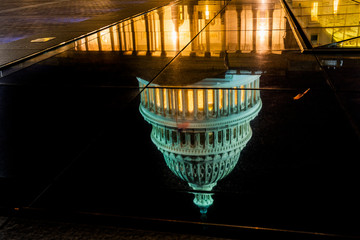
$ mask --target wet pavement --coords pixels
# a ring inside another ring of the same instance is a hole
[[[103,229],[111,228],[111,236],[116,236],[118,227],[168,233],[175,238],[196,236],[228,238],[329,239],[360,238],[357,217],[359,212],[357,188],[359,181],[358,169],[360,116],[359,111],[358,56],[354,45],[352,51],[338,52],[339,48],[325,48],[326,52],[310,51],[317,47],[303,20],[294,9],[296,2],[266,1],[180,1],[122,21],[73,41],[52,53],[5,68],[0,83],[0,142],[0,185],[3,193],[0,202],[2,215],[8,217],[1,227],[0,236],[20,238],[19,230],[32,224],[41,233],[58,226],[72,233],[78,224],[86,224],[83,239],[90,235],[88,225]],[[323,12],[309,9],[311,22],[327,28],[319,19],[325,18]],[[339,4],[330,17],[335,18],[349,7],[347,2]],[[337,42],[346,39],[330,38],[325,30],[320,38],[332,40],[317,45]],[[308,49],[304,42],[312,43]],[[300,31],[294,28],[300,23]]]

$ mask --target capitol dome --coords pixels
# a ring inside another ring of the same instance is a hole
[[[210,192],[216,184],[233,170],[240,156],[241,151],[252,136],[250,121],[256,117],[262,106],[259,90],[260,75],[239,75],[235,70],[226,72],[225,78],[207,78],[194,84],[180,87],[166,87],[155,84],[149,84],[146,80],[138,78],[139,85],[141,90],[141,101],[139,109],[144,119],[152,125],[151,140],[162,153],[167,165],[173,173],[186,182],[196,192],[194,202],[200,209],[201,213],[206,213],[207,209],[213,202]]]

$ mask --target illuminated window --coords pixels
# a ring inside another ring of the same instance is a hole
[[[224,90],[224,109],[228,109],[227,108],[229,105],[229,90]]]
[[[168,105],[168,98],[165,96],[168,94],[168,90],[166,89],[161,90],[163,91],[163,99],[164,107],[163,105],[164,109],[168,109],[169,108]]]
[[[243,89],[241,91],[241,103],[244,103],[245,101],[245,94],[244,85],[243,85],[239,88]]]
[[[199,111],[203,111],[204,107],[204,90],[198,90],[197,93],[197,103],[198,109]]]
[[[150,104],[152,106],[154,103],[154,89],[149,89]]]
[[[209,90],[207,91],[208,97],[208,109],[209,111],[213,111],[214,105],[214,90]]]
[[[187,93],[188,101],[187,108],[188,106],[188,110],[191,114],[194,110],[194,97],[193,90],[188,90]]]
[[[179,112],[182,112],[183,111],[182,100],[182,90],[178,90],[178,106]]]
[[[160,91],[157,87],[155,90],[156,102],[156,106],[159,107],[160,107]]]
[[[219,109],[222,109],[223,105],[223,90],[219,90]]]
[[[171,111],[172,111],[173,107],[173,101],[172,103],[173,99],[173,97],[172,93],[173,95],[173,90],[170,90],[170,89],[166,91],[168,96],[168,110]]]
[[[102,31],[101,30],[100,35],[101,37],[99,38],[101,46],[101,50],[104,51],[111,51],[112,49],[111,36],[109,30],[110,29],[106,29]]]

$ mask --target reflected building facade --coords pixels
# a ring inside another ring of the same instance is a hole
[[[239,159],[241,151],[253,135],[249,122],[256,117],[262,106],[259,89],[260,75],[243,75],[237,74],[236,70],[230,70],[225,74],[225,78],[207,78],[197,83],[179,88],[164,87],[154,84],[149,84],[146,80],[138,78],[139,86],[141,90],[141,101],[139,109],[145,120],[152,125],[151,140],[163,155],[167,165],[173,173],[188,184],[195,193],[194,203],[199,207],[202,214],[206,213],[208,208],[213,204],[212,191],[218,181],[225,177],[233,170]]]
[[[256,52],[268,52],[278,53],[285,49],[287,31],[291,31],[286,21],[285,13],[278,2],[259,3],[255,4],[244,1],[235,1],[236,3],[227,6],[222,12],[225,2],[192,1],[187,4],[169,6],[123,22],[76,42],[75,49],[79,51],[118,51],[128,55],[166,56],[173,57],[182,49],[181,56],[200,56],[204,57],[223,56],[224,51],[233,51],[245,53]],[[201,34],[197,35],[202,30]]]
[[[289,3],[296,17],[304,29],[307,36],[311,43],[315,47],[325,45],[349,39],[352,39],[342,43],[340,47],[359,47],[360,43],[358,39],[353,39],[360,36],[360,6],[358,2],[350,0],[341,0],[343,1],[335,0],[323,1],[319,0],[315,1],[303,0],[290,0]]]

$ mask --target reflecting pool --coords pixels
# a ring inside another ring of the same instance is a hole
[[[354,220],[359,214],[359,197],[356,190],[360,183],[358,131],[360,127],[359,56],[352,53],[322,55],[314,51],[302,52],[288,12],[279,1],[244,0],[222,1],[179,1],[118,22],[76,39],[58,51],[0,78],[0,186],[2,195],[0,205],[20,215],[27,211],[37,214],[41,212],[54,216],[94,218],[95,222],[165,231],[179,230],[197,234],[232,238],[255,233],[268,238],[270,232],[288,239],[339,235],[360,236],[358,225]],[[348,26],[354,33],[357,26],[351,2],[288,2],[313,46],[323,46],[357,36],[343,31]],[[327,19],[336,22],[345,20],[337,25],[326,23]]]

